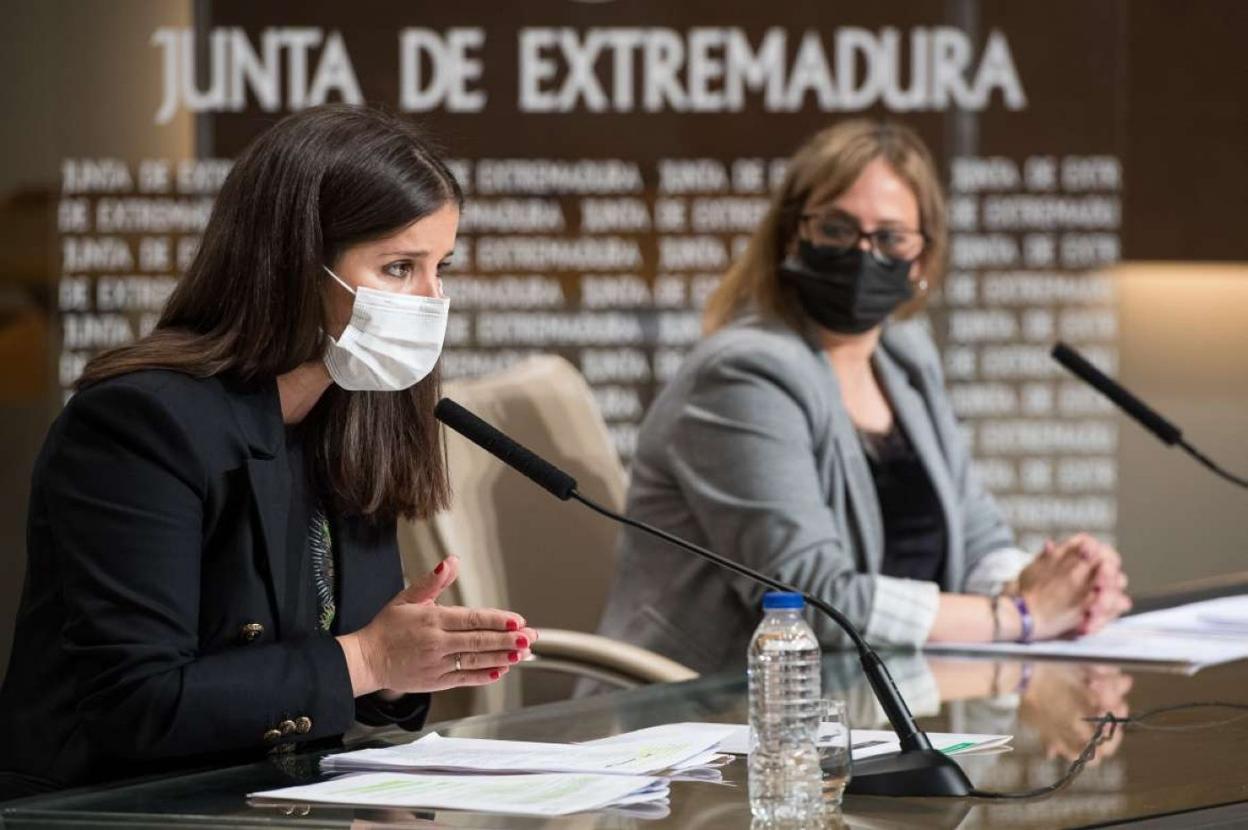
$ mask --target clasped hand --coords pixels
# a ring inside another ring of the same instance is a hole
[[[1112,547],[1087,534],[1078,534],[1058,544],[1046,542],[1043,550],[1020,575],[1013,589],[1022,595],[1035,619],[1037,639],[1083,635],[1095,632],[1130,609],[1132,604],[1126,592],[1127,578],[1121,569],[1121,556]]]

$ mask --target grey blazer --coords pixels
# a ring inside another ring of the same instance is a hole
[[[877,644],[913,646],[924,642],[936,612],[939,590],[988,593],[1017,573],[1029,558],[1014,547],[1012,532],[972,469],[969,452],[946,395],[938,352],[924,329],[915,322],[888,323],[872,361],[897,417],[928,471],[942,506],[948,531],[944,573],[939,585],[880,575],[884,530],[873,480],[856,431],[843,404],[833,368],[816,344],[783,324],[748,317],[701,341],[654,403],[643,423],[632,467],[627,513],[820,596],[839,608]],[[760,615],[762,587],[627,528],[620,537],[615,575],[599,632],[658,651],[702,673],[740,664]],[[823,645],[844,647],[849,642],[832,622],[807,614]]]

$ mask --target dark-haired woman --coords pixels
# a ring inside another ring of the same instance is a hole
[[[46,440],[35,467],[28,522],[28,570],[0,706],[0,798],[187,766],[219,765],[340,735],[355,721],[421,726],[432,690],[496,681],[525,654],[537,634],[514,612],[438,606],[434,600],[457,575],[454,557],[404,588],[394,533],[397,517],[426,515],[447,503],[448,488],[433,410],[439,391],[437,364],[448,315],[438,275],[453,251],[462,195],[454,177],[412,125],[367,108],[326,107],[288,117],[245,150],[222,187],[197,254],[151,335],[93,360]]]
[[[923,326],[909,319],[941,276],[947,224],[938,173],[918,135],[898,125],[854,119],[814,135],[792,159],[781,187],[748,247],[707,303],[707,334],[646,414],[633,463],[627,512],[797,586],[837,606],[875,643],[912,647],[931,641],[1032,640],[1094,631],[1129,608],[1118,552],[1084,533],[1051,545],[1035,556],[1018,549],[1002,513],[980,482],[945,391],[939,354]],[[742,661],[757,619],[762,588],[635,533],[622,534],[615,580],[602,625],[602,633],[649,647],[704,672]],[[819,617],[814,626],[824,644],[845,644],[844,633]]]

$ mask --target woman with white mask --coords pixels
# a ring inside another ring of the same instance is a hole
[[[304,111],[275,124],[241,155],[221,190],[195,258],[150,336],[94,359],[48,436],[35,468],[28,520],[28,569],[9,669],[0,696],[0,798],[193,766],[218,765],[334,741],[355,721],[420,728],[434,690],[497,682],[538,637],[515,612],[441,606],[434,601],[458,574],[454,556],[404,588],[395,534],[397,518],[428,515],[448,503],[449,489],[433,407],[439,396],[438,361],[449,311],[439,278],[454,249],[462,195],[455,178],[412,124],[374,110],[336,105]]]

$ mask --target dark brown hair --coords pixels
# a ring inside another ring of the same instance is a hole
[[[269,382],[305,363],[323,358],[327,344],[322,292],[326,277],[321,265],[333,263],[348,246],[389,235],[451,203],[462,205],[462,189],[418,127],[373,108],[332,105],[303,111],[283,119],[257,138],[236,161],[217,198],[195,258],[171,296],[154,331],[141,340],[95,357],[78,380],[78,388],[133,371],[161,368],[203,377],[229,374],[247,383]],[[426,516],[446,506],[450,495],[440,434],[432,412],[441,392],[438,369],[411,389],[400,392],[349,392],[331,385],[304,422],[309,478],[333,512],[385,520],[401,516]]]
[[[876,158],[883,158],[898,176],[910,186],[918,203],[921,226],[930,241],[920,258],[927,283],[933,290],[943,278],[947,246],[947,221],[939,174],[928,150],[919,135],[903,124],[854,118],[822,130],[808,139],[790,160],[782,185],[773,196],[770,208],[751,239],[743,256],[735,262],[706,303],[703,322],[704,330],[709,335],[749,309],[779,319],[800,330],[807,321],[790,286],[781,283],[778,268],[799,232],[799,217],[812,195],[832,200],[851,187],[866,166]],[[896,313],[903,318],[917,312],[925,303],[927,292],[906,303]]]

